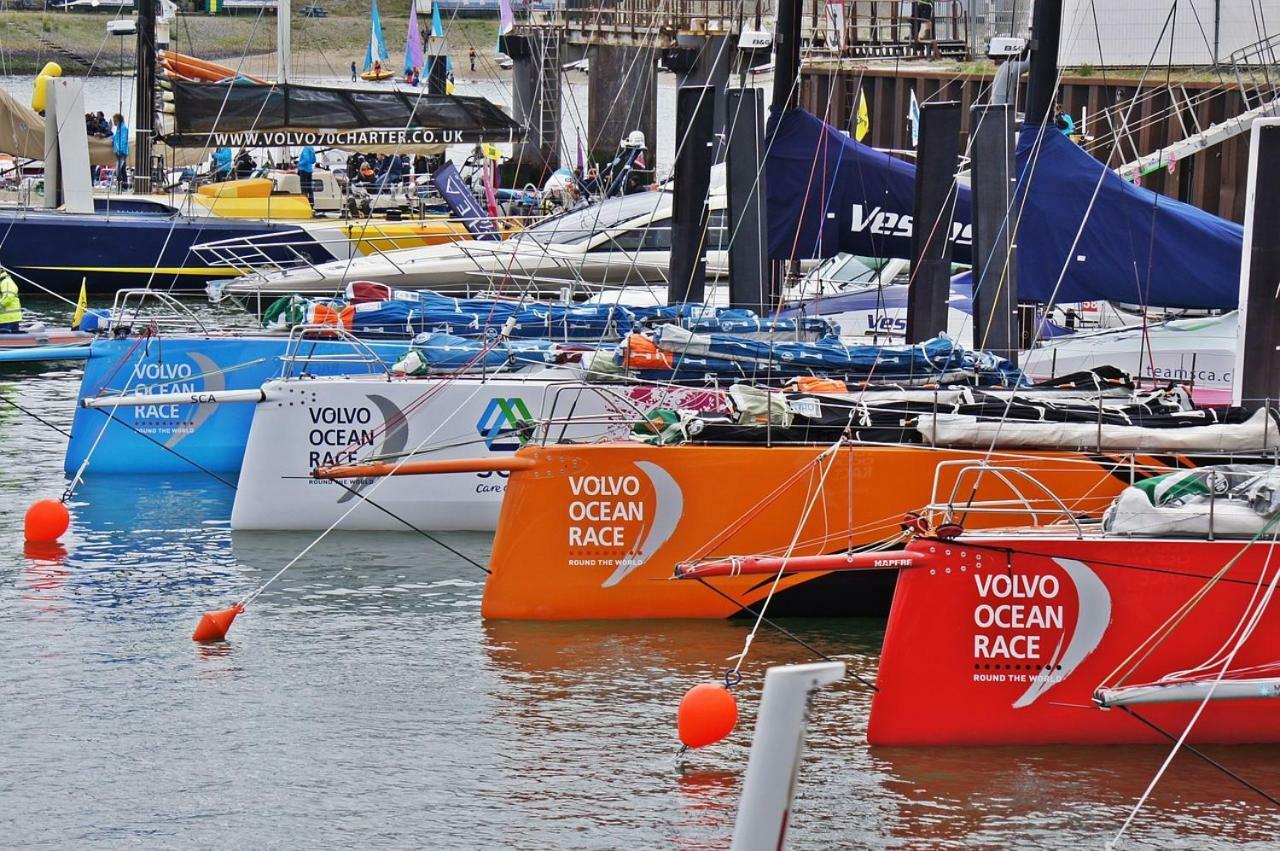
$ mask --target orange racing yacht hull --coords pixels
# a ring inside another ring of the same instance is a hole
[[[482,611],[488,619],[725,618],[739,614],[768,597],[774,577],[731,576],[696,582],[671,581],[676,564],[696,559],[742,553],[784,554],[813,555],[879,544],[900,534],[905,513],[921,508],[931,500],[937,471],[939,496],[946,497],[961,467],[982,460],[988,453],[914,446],[852,445],[829,451],[820,446],[655,446],[635,443],[526,447],[517,455],[536,463],[511,474],[496,533]],[[1130,481],[1192,462],[1162,456],[1090,455],[1074,452],[995,452],[990,463],[1025,470],[1074,512],[1097,516]],[[851,578],[827,573],[786,575],[779,579],[770,615],[882,615],[887,611],[896,574],[886,570]],[[967,527],[1034,523],[1026,508],[1061,511],[1041,487],[1017,483],[1026,504],[1001,476],[983,475],[974,498],[1007,501],[1008,512],[968,518]]]

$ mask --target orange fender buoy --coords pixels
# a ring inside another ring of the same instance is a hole
[[[36,502],[30,506],[25,515],[24,524],[25,540],[35,543],[51,543],[56,541],[67,531],[70,521],[70,515],[63,503],[53,499],[44,499]]]
[[[736,724],[738,712],[735,698],[722,683],[703,683],[689,689],[680,702],[678,714],[678,731],[681,742],[688,748],[700,748],[720,741],[730,734]]]
[[[243,605],[238,602],[228,609],[205,612],[202,616],[192,636],[193,641],[200,642],[224,641],[227,634],[236,616],[244,611]]]

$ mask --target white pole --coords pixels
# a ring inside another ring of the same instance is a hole
[[[277,52],[277,83],[284,84],[289,82],[291,43],[291,0],[277,0],[277,38],[276,42]]]
[[[107,395],[81,399],[81,405],[85,408],[109,408],[122,405],[126,406],[189,404],[256,403],[266,400],[266,393],[261,388],[251,389],[212,391],[195,391],[164,393],[138,393],[123,395]]]
[[[742,797],[740,803],[731,847],[732,851],[773,851],[783,848],[804,743],[809,695],[818,688],[840,680],[845,674],[845,664],[840,661],[811,664],[776,666],[767,670]]]

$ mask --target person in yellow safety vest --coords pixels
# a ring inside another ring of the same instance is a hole
[[[21,304],[17,285],[7,271],[0,269],[0,333],[20,333],[19,324],[22,318]]]

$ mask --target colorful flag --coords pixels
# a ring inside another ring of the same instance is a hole
[[[860,142],[868,135],[870,127],[869,113],[865,94],[860,87],[857,108],[857,120],[854,137],[856,141]]]
[[[82,278],[82,284],[78,298],[75,311],[70,324],[73,330],[78,330],[87,308],[86,278]]]
[[[910,93],[909,120],[912,148],[918,147],[919,137],[920,115],[920,107],[913,89]]]
[[[479,203],[470,188],[464,182],[451,161],[447,161],[433,173],[433,181],[449,208],[454,218],[461,220],[476,239],[486,239],[495,240],[501,238],[496,225]]]
[[[490,143],[484,143],[482,146],[482,152],[484,157],[489,160],[498,161],[501,159],[501,151],[494,145]]]
[[[489,216],[495,220],[498,215],[498,208],[495,189],[494,185],[497,179],[497,163],[493,162],[483,170],[483,180],[486,200]]]
[[[510,0],[500,0],[499,4],[500,8],[500,16],[499,35],[503,35],[508,33],[514,28],[514,16]]]

